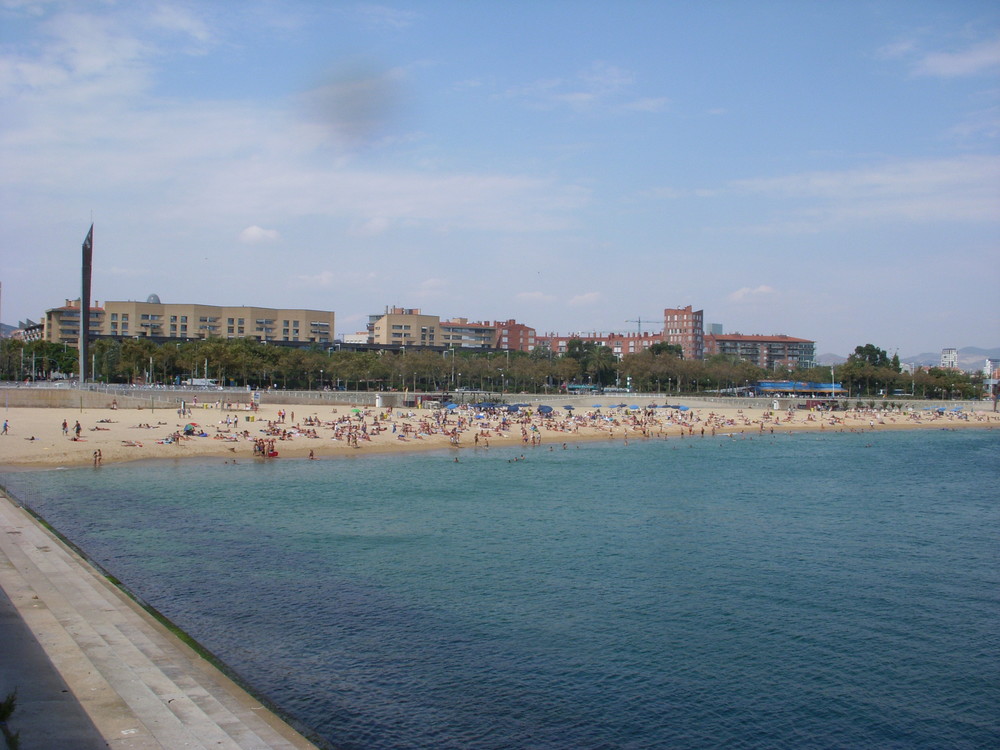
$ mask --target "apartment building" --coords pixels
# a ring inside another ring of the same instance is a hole
[[[705,355],[704,332],[704,310],[693,311],[691,304],[683,308],[668,308],[664,310],[664,325],[662,335],[662,341],[669,344],[680,345],[684,359],[701,360]]]
[[[951,369],[955,370],[959,369],[959,358],[957,348],[945,348],[941,350],[940,363],[940,367],[943,369]]]
[[[512,319],[505,321],[495,321],[491,324],[496,330],[495,349],[530,352],[536,347],[536,330],[524,324],[519,323]]]
[[[560,335],[552,333],[536,337],[538,344],[547,346],[551,352],[557,355],[565,354],[568,349],[568,342],[575,339],[608,347],[619,359],[628,354],[633,354],[643,351],[653,345],[664,341],[661,333],[613,333],[602,332],[580,332],[567,335]]]
[[[196,304],[163,304],[156,295],[151,295],[145,302],[129,301],[106,301],[103,307],[92,307],[90,330],[96,335],[132,338],[176,339],[181,340],[215,338],[250,338],[265,342],[282,342],[325,345],[332,345],[335,326],[335,312],[304,309],[283,309],[243,306],[219,306]],[[67,300],[66,306],[46,311],[45,340],[77,345],[79,336],[79,301]]]
[[[440,316],[424,315],[419,308],[392,307],[387,309],[386,313],[381,316],[371,316],[369,326],[371,343],[379,345],[414,346],[443,346],[440,336]]]
[[[715,335],[709,334],[705,339],[705,356],[720,354],[732,356],[751,362],[759,367],[769,370],[810,366],[815,358],[815,342],[783,335],[774,336],[730,334]]]
[[[529,351],[535,347],[535,330],[513,320],[501,322],[476,322],[463,317],[441,320],[439,316],[425,314],[418,308],[387,307],[386,314],[370,316],[368,343],[378,345],[419,346],[453,348],[491,348]]]
[[[78,347],[79,343],[81,322],[81,301],[77,300],[66,300],[63,306],[50,309],[45,311],[42,338],[47,341],[55,343]],[[96,336],[102,329],[105,316],[105,311],[96,299],[89,311],[89,331]]]

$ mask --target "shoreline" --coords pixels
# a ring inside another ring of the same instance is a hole
[[[540,414],[538,408],[480,410],[466,406],[449,409],[355,407],[350,405],[265,404],[256,410],[223,408],[223,404],[201,404],[183,414],[166,409],[132,408],[69,408],[45,406],[6,407],[3,417],[8,426],[7,434],[0,435],[0,471],[32,471],[150,460],[222,459],[228,461],[264,461],[283,458],[324,460],[349,456],[447,449],[459,452],[480,447],[534,447],[573,442],[618,441],[741,435],[791,434],[798,432],[872,432],[903,429],[990,429],[1000,425],[1000,414],[990,411],[882,411],[869,409],[829,412],[794,409],[748,408],[688,400],[691,406],[630,409],[619,407],[559,409]]]

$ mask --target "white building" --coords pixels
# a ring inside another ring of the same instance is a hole
[[[954,348],[946,348],[941,351],[940,366],[943,369],[959,369],[958,351]]]

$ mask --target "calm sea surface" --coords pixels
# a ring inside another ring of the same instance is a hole
[[[533,449],[519,462],[520,449],[451,452],[320,461],[163,463],[5,475],[5,484],[91,557],[226,662],[261,694],[341,748],[997,748],[1000,742],[1000,432],[967,430],[653,441]]]

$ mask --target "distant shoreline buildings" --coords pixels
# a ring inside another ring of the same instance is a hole
[[[154,293],[144,301],[106,301],[102,307],[96,300],[90,309],[90,330],[95,338],[150,339],[160,343],[216,338],[227,339],[246,338],[274,345],[385,349],[425,348],[438,350],[471,349],[530,352],[542,348],[556,355],[564,354],[573,339],[608,347],[618,359],[663,343],[678,346],[684,359],[699,360],[718,354],[734,356],[769,370],[793,369],[814,364],[815,341],[783,335],[723,334],[721,325],[713,323],[706,334],[703,310],[695,310],[690,306],[664,309],[661,330],[603,331],[539,334],[533,327],[512,319],[501,321],[474,321],[464,317],[445,319],[423,312],[419,308],[387,307],[382,314],[370,315],[367,330],[335,338],[335,312],[322,310],[164,303]],[[42,323],[24,322],[14,336],[26,341],[44,340],[78,348],[81,316],[79,298],[45,311]]]

